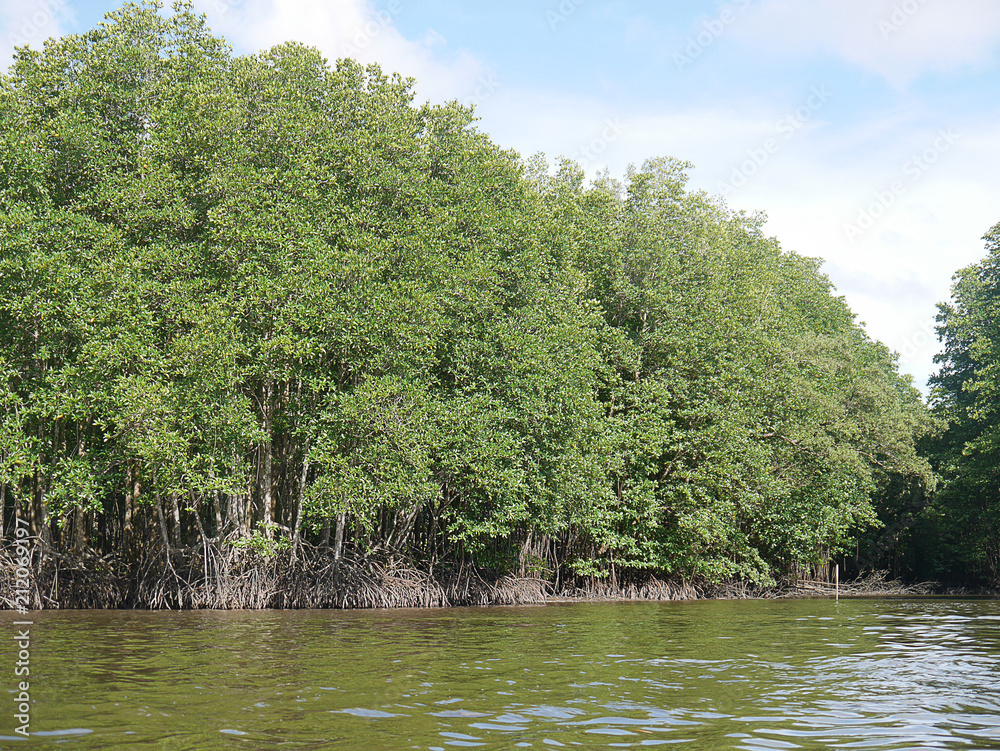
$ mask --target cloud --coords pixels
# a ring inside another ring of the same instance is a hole
[[[39,50],[47,38],[60,36],[65,33],[65,26],[72,16],[68,0],[0,0],[0,71],[5,70],[11,62],[15,47],[27,45]]]
[[[404,76],[415,78],[418,96],[438,103],[455,99],[466,102],[482,98],[485,89],[499,85],[494,74],[479,60],[465,50],[453,50],[438,32],[428,27],[419,41],[407,39],[396,29],[396,19],[409,11],[403,0],[391,0],[377,8],[364,0],[196,0],[195,9],[206,14],[213,30],[225,36],[239,51],[251,53],[288,41],[295,41],[317,47],[330,61],[349,56],[365,64],[376,62],[388,73],[398,72]]]
[[[962,137],[912,183],[903,169],[914,154],[921,154],[938,136],[939,125],[928,122],[923,108],[874,112],[844,128],[824,119],[825,110],[816,111],[810,120],[784,140],[742,187],[725,197],[731,208],[767,212],[766,232],[778,238],[785,249],[826,259],[825,271],[871,334],[901,354],[900,366],[923,389],[938,345],[933,333],[936,303],[948,299],[951,274],[983,256],[982,235],[999,220],[1000,188],[996,188],[993,167],[1000,156],[1000,142],[990,114],[954,116]],[[528,154],[540,149],[550,154],[573,156],[600,134],[607,118],[617,118],[623,131],[588,168],[589,175],[607,164],[613,175],[622,176],[628,163],[638,164],[650,156],[674,156],[694,163],[689,187],[718,195],[720,181],[729,181],[734,170],[771,138],[785,139],[778,127],[806,94],[789,98],[792,104],[777,104],[753,110],[687,106],[642,111],[610,105],[598,97],[551,96],[541,91],[531,93],[511,88],[483,106],[484,127],[500,142]],[[852,243],[844,229],[894,180],[906,180],[906,188],[869,230]]]
[[[848,128],[834,127],[818,112],[782,143],[745,185],[725,198],[733,209],[767,212],[766,234],[776,236],[786,250],[827,260],[823,269],[870,334],[900,354],[900,370],[914,377],[915,385],[926,393],[926,377],[937,369],[932,360],[939,347],[934,331],[936,303],[948,299],[951,274],[983,254],[981,236],[996,220],[1000,189],[993,188],[986,154],[1000,154],[1000,140],[986,117],[978,128],[966,122],[962,141],[908,190],[877,224],[854,244],[847,239],[844,229],[874,192],[897,175],[906,157],[923,148],[936,132],[924,123],[922,111],[878,112]],[[719,194],[718,185],[769,138],[784,139],[780,126],[808,91],[784,105],[775,103],[752,111],[714,107],[680,107],[642,112],[612,106],[598,97],[578,97],[510,88],[483,105],[483,127],[500,143],[527,154],[543,149],[551,158],[562,154],[582,161],[581,151],[600,136],[608,118],[619,121],[622,131],[587,168],[591,177],[604,165],[620,178],[629,162],[637,165],[650,156],[674,156],[694,163],[689,188]],[[888,157],[871,159],[871,137],[881,149],[885,140],[897,142]]]
[[[1000,40],[1000,4],[992,0],[829,0],[765,0],[750,10],[733,28],[733,33],[745,43],[774,52],[800,56],[804,54],[831,53],[884,78],[893,86],[902,87],[924,73],[950,71],[966,65],[983,65],[992,61]]]
[[[873,336],[901,354],[901,370],[914,376],[918,386],[923,388],[927,375],[936,369],[931,360],[939,347],[933,333],[936,304],[949,298],[950,279],[956,270],[980,259],[984,253],[981,237],[997,220],[1000,192],[975,164],[976,154],[971,153],[972,135],[950,161],[940,163],[897,201],[869,232],[853,243],[846,239],[842,225],[856,215],[853,184],[876,185],[882,175],[860,162],[835,171],[822,161],[797,160],[780,166],[773,178],[756,185],[751,195],[738,195],[739,208],[766,207],[769,218],[765,231],[779,238],[785,249],[826,259],[823,269]]]

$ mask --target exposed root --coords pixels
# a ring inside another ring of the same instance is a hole
[[[402,608],[536,604],[557,601],[661,601],[833,596],[836,587],[829,583],[789,581],[767,589],[738,581],[722,584],[676,579],[661,580],[649,575],[634,575],[623,582],[581,577],[567,583],[556,593],[546,580],[513,576],[495,576],[468,566],[427,572],[410,562],[387,557],[335,557],[329,549],[302,544],[294,557],[287,550],[271,557],[212,540],[186,549],[153,548],[144,559],[132,564],[86,552],[75,555],[60,552],[38,540],[33,540],[28,593],[29,608],[264,609],[334,608],[339,609]],[[973,594],[966,591],[943,590],[937,583],[906,585],[879,571],[865,579],[840,584],[841,596],[917,596],[935,594]],[[14,545],[0,548],[0,609],[17,609],[18,582]]]
[[[548,596],[548,584],[542,580],[513,577],[490,578],[467,566],[459,572],[446,571],[433,576],[406,562],[372,558],[334,558],[330,551],[302,545],[293,559],[288,551],[269,557],[225,544],[211,543],[184,549],[154,549],[125,576],[118,574],[116,563],[86,555],[72,557],[49,549],[35,549],[32,562],[33,609],[50,608],[247,609],[441,607],[463,605],[543,604]],[[15,564],[12,548],[0,550],[0,607],[14,610]]]
[[[28,608],[35,609],[67,607],[101,609],[123,607],[126,580],[118,574],[115,560],[88,551],[79,555],[69,555],[55,549],[42,540],[33,539],[27,576]],[[13,610],[18,607],[17,595],[25,580],[18,581],[17,572],[20,564],[13,544],[0,549],[0,608]]]
[[[569,585],[559,594],[565,600],[614,601],[624,600],[635,601],[679,601],[701,599],[747,599],[765,596],[768,590],[743,582],[736,581],[720,584],[714,584],[703,580],[693,581],[681,579],[662,580],[650,575],[644,575],[622,582],[612,582],[606,579],[587,578]]]

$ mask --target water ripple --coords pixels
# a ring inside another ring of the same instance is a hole
[[[1000,615],[995,600],[849,600],[845,601],[610,604],[440,611],[253,613],[46,613],[39,616],[32,668],[32,733],[73,748],[169,747],[180,750],[218,747],[220,743],[258,749],[385,748],[635,748],[661,746],[700,749],[1000,749]],[[87,633],[88,650],[80,650],[79,634]]]

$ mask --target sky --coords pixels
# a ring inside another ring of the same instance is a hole
[[[823,269],[871,335],[900,354],[900,366],[924,392],[938,346],[934,330],[937,303],[949,299],[953,273],[985,256],[982,238],[1000,216],[1000,2],[996,0],[613,0],[507,0],[503,3],[465,0],[195,0],[195,6],[239,53],[251,53],[288,40],[314,45],[331,61],[348,56],[415,79],[418,100],[475,104],[481,128],[499,144],[524,154],[574,158],[592,175],[606,168],[617,177],[651,157],[672,156],[691,163],[689,188],[722,196],[731,208],[767,214],[766,230],[787,250],[824,259]],[[8,66],[15,43],[39,47],[45,37],[86,31],[121,4],[107,0],[0,0],[0,70]]]

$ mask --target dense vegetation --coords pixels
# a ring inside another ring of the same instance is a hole
[[[932,457],[942,484],[926,506],[910,514],[911,527],[903,538],[901,565],[914,576],[965,584],[1000,585],[1000,223],[985,236],[987,256],[982,262],[959,271],[954,280],[952,301],[939,305],[939,334],[945,349],[936,359],[942,365],[938,374],[931,379],[933,409],[948,426],[941,436],[927,442],[925,450]]]
[[[685,190],[685,163],[653,159],[618,181],[605,175],[589,184],[577,164],[522,158],[493,144],[461,105],[416,105],[409,81],[345,59],[331,66],[313,49],[289,43],[252,56],[236,56],[182,3],[169,15],[145,4],[126,6],[93,31],[20,51],[0,88],[0,485],[4,535],[10,540],[16,509],[55,550],[93,552],[125,568],[172,549],[235,546],[266,558],[312,546],[342,557],[400,557],[429,569],[473,562],[481,568],[558,578],[639,574],[763,582],[858,548],[858,535],[878,524],[878,511],[926,494],[935,478],[915,447],[936,424],[888,350],[868,337],[818,268],[821,262],[784,251],[761,231],[762,218],[732,212],[714,198]],[[993,392],[950,387],[981,372],[963,360],[941,377],[968,421],[987,420]],[[953,348],[971,338],[972,314],[961,307],[946,321]],[[976,439],[995,451],[996,431]],[[968,295],[983,286],[968,275]]]

